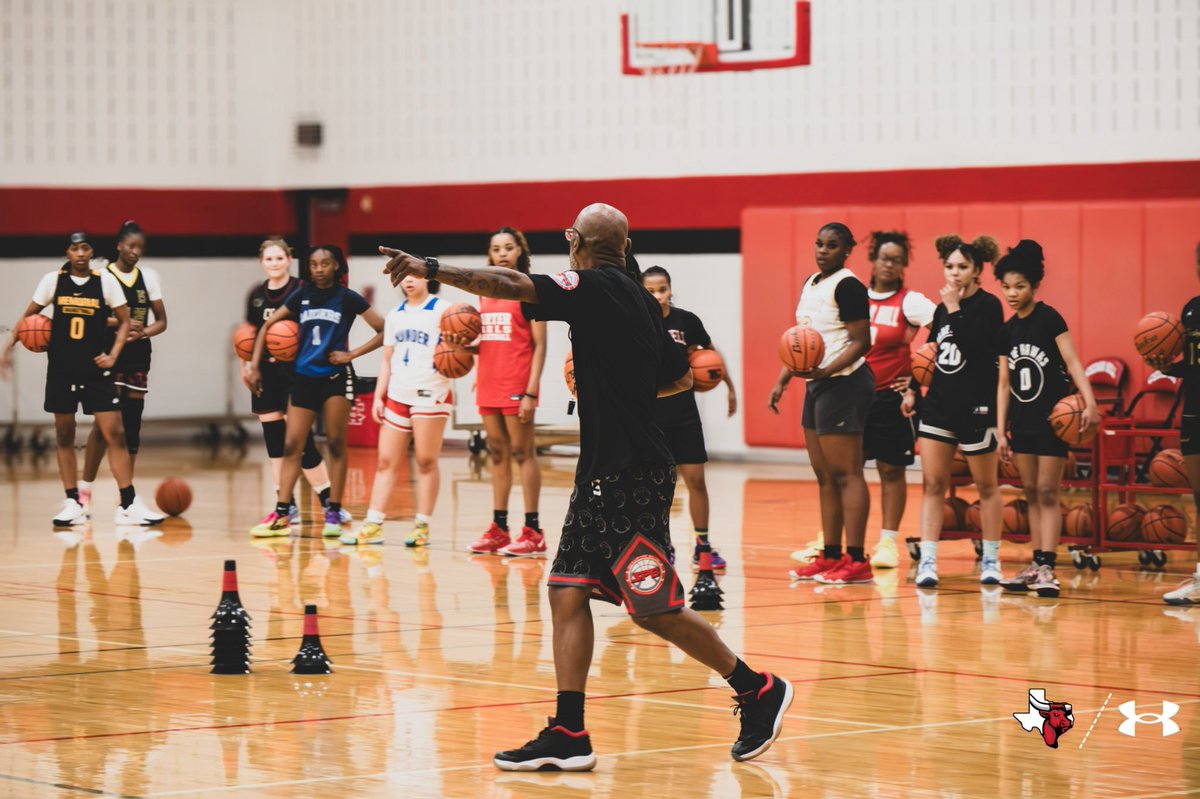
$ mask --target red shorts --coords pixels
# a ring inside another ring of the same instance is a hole
[[[404,432],[412,432],[412,419],[417,418],[422,419],[449,418],[453,407],[453,397],[448,394],[444,403],[411,406],[397,401],[389,397],[385,398],[385,404],[383,418],[383,423],[390,428]]]
[[[481,417],[498,415],[509,416],[517,416],[519,412],[519,406],[515,405],[514,406],[494,407],[479,407],[478,410]]]

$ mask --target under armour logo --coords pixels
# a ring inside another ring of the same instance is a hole
[[[1118,709],[1127,718],[1119,725],[1119,732],[1130,737],[1136,737],[1136,728],[1138,724],[1162,724],[1162,737],[1170,736],[1180,731],[1180,726],[1172,720],[1180,709],[1180,705],[1167,701],[1162,701],[1162,714],[1147,713],[1137,713],[1136,702],[1131,700],[1120,705]]]

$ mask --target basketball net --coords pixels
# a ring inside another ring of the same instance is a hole
[[[685,128],[690,127],[687,117],[687,99],[691,86],[669,80],[675,76],[696,74],[704,63],[715,63],[718,58],[716,44],[701,42],[667,42],[637,42],[633,45],[652,96],[651,122]]]

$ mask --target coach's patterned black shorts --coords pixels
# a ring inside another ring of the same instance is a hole
[[[548,582],[551,586],[591,587],[593,598],[624,605],[631,616],[648,616],[681,609],[685,604],[683,588],[671,562],[673,553],[669,532],[669,516],[676,483],[675,466],[660,465],[629,468],[619,473],[574,488]]]

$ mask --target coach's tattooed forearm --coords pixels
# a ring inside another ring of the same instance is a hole
[[[530,303],[537,303],[536,291],[530,276],[513,269],[494,267],[485,267],[470,269],[441,264],[435,278],[436,280],[480,296],[501,299],[512,299]],[[390,258],[384,269],[384,273],[389,275],[392,285],[398,285],[401,280],[408,276],[427,279],[429,270],[425,260],[396,249],[380,246],[380,253]]]

